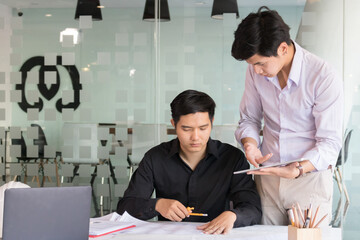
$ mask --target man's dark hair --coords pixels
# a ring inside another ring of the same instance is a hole
[[[290,28],[283,20],[276,10],[270,10],[267,6],[263,6],[255,13],[250,13],[246,18],[242,20],[234,34],[236,36],[232,46],[232,56],[238,60],[245,60],[256,54],[267,57],[277,56],[277,49],[282,42],[286,42],[288,45],[292,45],[289,32]]]
[[[206,93],[194,90],[185,90],[174,98],[170,105],[172,114],[172,118],[175,123],[175,127],[181,116],[193,113],[202,112],[208,112],[210,121],[212,121],[215,113],[215,109],[216,105],[213,99],[208,95]]]

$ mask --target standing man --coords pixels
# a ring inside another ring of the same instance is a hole
[[[238,60],[245,60],[248,64],[245,82],[245,89],[240,106],[240,119],[238,127],[235,133],[236,138],[243,146],[247,160],[255,167],[277,163],[281,163],[302,158],[306,160],[281,167],[264,169],[260,171],[253,171],[249,174],[255,174],[255,181],[261,198],[263,213],[262,223],[286,226],[289,222],[286,211],[297,201],[304,210],[311,202],[313,206],[320,206],[318,216],[328,215],[324,224],[328,224],[331,218],[333,186],[331,169],[335,164],[341,147],[342,133],[343,91],[342,82],[333,69],[326,62],[302,48],[296,43],[290,39],[289,27],[277,12],[266,7],[261,7],[258,12],[249,14],[238,26],[232,48],[232,56]],[[259,140],[263,120],[263,141]]]
[[[145,220],[158,216],[159,220],[207,222],[197,228],[208,234],[226,234],[234,227],[246,226],[259,223],[261,218],[260,198],[256,190],[255,184],[250,176],[244,175],[233,175],[234,171],[248,169],[249,165],[242,151],[228,144],[210,139],[210,134],[214,118],[215,108],[215,102],[207,94],[193,90],[188,90],[181,93],[172,101],[171,106],[172,117],[171,124],[175,127],[177,138],[171,141],[163,143],[149,150],[145,155],[131,179],[123,198],[118,201],[117,213],[122,214],[126,211],[134,217]],[[207,214],[207,216],[190,216],[187,207],[194,208],[194,212]],[[151,195],[155,189],[156,198],[152,200]],[[233,207],[229,207],[231,200]]]

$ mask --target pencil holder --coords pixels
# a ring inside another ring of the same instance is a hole
[[[288,240],[321,240],[321,229],[319,228],[299,228],[289,225],[288,228]]]

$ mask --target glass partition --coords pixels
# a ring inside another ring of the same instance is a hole
[[[101,1],[102,20],[96,21],[86,14],[75,20],[76,1],[52,1],[27,3],[23,1],[0,0],[0,129],[2,166],[3,182],[14,179],[25,180],[32,186],[71,185],[94,184],[96,204],[103,210],[95,209],[94,215],[105,214],[116,207],[117,200],[122,194],[138,160],[133,157],[134,146],[140,146],[142,154],[147,143],[151,146],[176,137],[170,123],[170,103],[177,94],[186,89],[194,89],[207,92],[217,103],[214,126],[213,137],[237,146],[232,134],[239,119],[239,105],[244,89],[246,62],[236,61],[231,55],[231,47],[236,27],[243,18],[263,5],[264,1],[238,1],[239,18],[233,13],[224,14],[222,20],[211,18],[212,1],[188,1],[168,0],[170,21],[143,21],[145,0],[131,0]],[[334,217],[340,213],[333,223],[335,227],[344,226],[346,239],[352,238],[358,231],[353,224],[359,216],[356,196],[358,171],[356,160],[358,154],[353,146],[357,135],[358,118],[357,111],[358,74],[355,67],[357,30],[356,11],[358,4],[356,0],[336,1],[272,0],[266,2],[267,6],[278,11],[291,29],[291,38],[305,48],[328,61],[336,68],[344,80],[345,98],[344,134],[346,129],[354,129],[347,159],[343,159],[341,166],[346,166],[342,176],[346,183],[351,201],[350,208],[345,208],[345,197],[339,193],[337,183],[334,184]],[[33,181],[27,171],[27,164],[42,163],[38,165],[39,181]],[[151,131],[154,137],[146,141],[135,134],[143,135],[142,131]],[[38,124],[44,133],[47,145],[41,144],[38,126],[31,125]],[[45,169],[46,164],[54,164],[57,173],[52,174]],[[111,167],[97,171],[98,164]],[[155,14],[159,15],[158,6],[155,0]],[[157,126],[150,130],[147,126]]]

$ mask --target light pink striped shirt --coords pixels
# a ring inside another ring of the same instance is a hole
[[[277,77],[269,78],[256,74],[252,65],[248,66],[245,83],[245,89],[240,106],[240,118],[239,125],[235,133],[236,139],[241,143],[241,138],[252,137],[257,141],[263,154],[273,153],[273,157],[267,161],[264,165],[281,162],[285,162],[300,158],[304,158],[310,160],[317,170],[325,170],[330,165],[335,165],[342,143],[343,103],[343,84],[336,72],[324,61],[295,43],[296,50],[286,87],[281,89]],[[263,121],[263,139],[262,144],[259,134]]]

